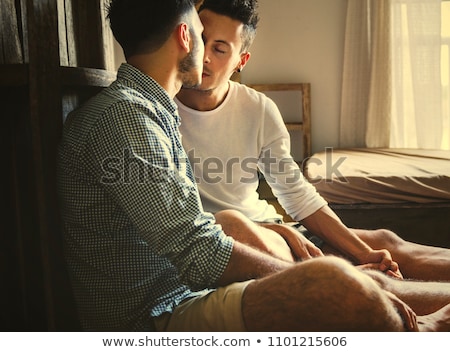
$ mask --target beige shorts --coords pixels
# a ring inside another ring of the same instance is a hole
[[[183,302],[175,309],[173,313],[166,313],[154,319],[155,329],[160,332],[179,332],[183,331],[200,332],[214,331],[219,332],[243,332],[247,331],[243,320],[241,307],[242,295],[246,287],[252,280],[249,281],[234,283],[225,287],[221,287],[204,295],[192,298]]]

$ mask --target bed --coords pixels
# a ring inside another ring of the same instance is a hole
[[[363,228],[389,228],[404,238],[415,242],[445,247],[450,247],[450,152],[439,150],[395,149],[330,149],[314,154],[304,163],[304,174],[309,181],[314,184],[319,193],[329,202],[330,206],[348,226]]]
[[[311,154],[307,152],[312,149],[303,147],[301,165],[305,176],[328,202],[330,206],[349,227],[373,229],[378,228],[387,228],[394,231],[405,239],[419,243],[445,247],[450,247],[450,151],[409,149],[371,149],[365,148],[343,149],[327,148],[323,151]],[[300,139],[311,144],[310,111],[310,84],[297,84],[297,87],[308,87],[307,94],[300,94],[300,105],[303,109],[301,115],[308,117],[308,128],[302,129]],[[266,199],[282,213],[287,221],[291,220],[282,210],[264,180],[261,180],[259,192],[261,197]],[[258,90],[269,91],[272,87],[265,85],[257,85]],[[279,105],[286,102],[273,100]]]

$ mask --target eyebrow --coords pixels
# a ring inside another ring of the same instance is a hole
[[[219,40],[214,40],[214,43],[221,44],[223,44],[229,47],[231,47],[230,43],[224,40],[218,39]],[[202,35],[202,37],[204,40],[208,40],[207,39],[205,35]]]
[[[229,46],[231,46],[227,41],[223,40],[216,40],[213,42],[217,43],[222,44]]]

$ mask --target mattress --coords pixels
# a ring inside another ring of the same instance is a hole
[[[323,152],[317,153],[307,160],[304,166],[304,173],[306,177],[317,189],[320,194],[331,204],[353,204],[370,203],[375,204],[410,203],[435,203],[450,202],[450,151],[436,150],[401,149],[336,149],[328,148]]]

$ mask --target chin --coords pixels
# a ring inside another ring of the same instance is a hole
[[[182,84],[182,87],[186,89],[196,89],[202,84],[201,79],[195,78],[196,79],[191,78],[190,79],[184,80]]]
[[[205,78],[207,79],[203,78],[201,84],[196,88],[199,90],[206,91],[211,90],[212,86],[211,82],[208,82],[208,77]]]

